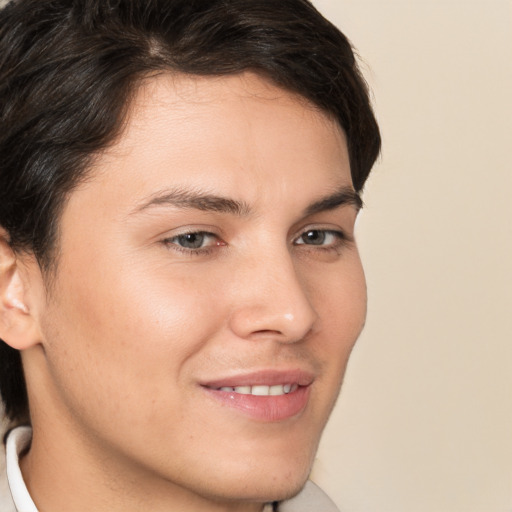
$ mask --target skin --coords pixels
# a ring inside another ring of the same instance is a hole
[[[353,235],[357,207],[351,202],[310,214],[307,207],[352,186],[345,134],[333,120],[301,98],[276,87],[254,74],[207,79],[162,75],[148,79],[136,94],[124,132],[113,146],[95,159],[91,179],[72,192],[60,218],[59,263],[49,291],[35,262],[28,257],[18,262],[17,296],[28,308],[16,312],[25,323],[24,334],[5,339],[19,341],[27,378],[34,433],[32,448],[22,460],[22,472],[39,511],[257,511],[267,502],[296,495],[307,479],[322,431],[337,398],[350,352],[363,326],[366,312],[365,280]],[[218,378],[267,369],[301,369],[313,375],[306,407],[283,421],[262,421],[212,399],[200,384]],[[156,195],[175,190],[189,194],[206,193],[236,201],[243,211],[213,211],[162,202],[147,206]],[[179,234],[209,231],[199,249],[186,248]],[[314,245],[305,234],[313,230],[322,243]]]

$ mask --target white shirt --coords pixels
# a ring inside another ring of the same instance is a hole
[[[31,439],[32,431],[30,427],[18,427],[9,433],[6,445],[6,470],[8,483],[13,501],[12,506],[4,512],[38,512],[28,492],[22,476],[19,464],[19,455],[28,445]]]
[[[30,442],[32,431],[30,427],[17,427],[9,433],[6,445],[6,470],[8,483],[12,498],[7,497],[8,501],[0,503],[2,512],[38,512],[25,484],[19,465],[19,456],[27,447]],[[278,512],[340,512],[334,504],[321,489],[309,480],[303,490],[295,497],[280,504]],[[263,512],[271,512],[271,506],[266,506]]]

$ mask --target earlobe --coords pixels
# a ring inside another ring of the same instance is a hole
[[[8,241],[6,232],[0,228],[0,339],[16,350],[24,350],[37,344],[39,340],[37,325],[26,301],[27,296],[26,283],[23,277],[23,269]]]

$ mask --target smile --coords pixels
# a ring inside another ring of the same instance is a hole
[[[300,416],[305,409],[309,401],[312,383],[314,379],[313,374],[305,371],[275,371],[271,370],[222,378],[216,381],[205,382],[201,386],[210,398],[224,409],[260,422],[280,422]]]
[[[295,392],[299,388],[298,384],[280,384],[278,385],[253,385],[230,387],[225,386],[218,388],[212,388],[219,391],[244,395],[263,396],[280,396]]]

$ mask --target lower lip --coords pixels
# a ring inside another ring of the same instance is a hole
[[[261,396],[223,391],[204,387],[208,394],[225,406],[232,408],[254,419],[267,422],[276,422],[285,420],[294,417],[304,410],[308,402],[310,386],[299,386],[297,390],[287,394],[276,396]]]

